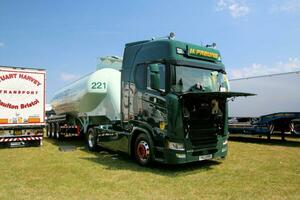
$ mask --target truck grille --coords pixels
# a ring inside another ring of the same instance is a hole
[[[201,147],[201,149],[207,149],[216,148],[217,144],[217,136],[218,130],[217,128],[201,127],[198,125],[196,126],[190,125],[189,132],[189,137],[192,144],[195,148],[197,148]]]
[[[192,154],[202,155],[209,154],[217,152],[218,135],[222,134],[224,130],[224,118],[225,102],[219,99],[219,110],[218,114],[212,114],[212,99],[198,99],[185,99],[185,109],[183,113],[184,118],[185,130],[186,138],[190,140],[194,153]]]

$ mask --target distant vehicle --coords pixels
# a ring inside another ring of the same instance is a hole
[[[45,128],[45,70],[40,69],[0,66],[0,146],[9,146],[14,147],[34,145],[41,145]]]
[[[235,90],[240,90],[242,91],[255,93],[258,95],[243,100],[239,99],[229,103],[230,112],[229,113],[230,118],[229,125],[229,132],[233,134],[237,133],[246,134],[254,134],[265,135],[269,138],[276,133],[280,133],[283,140],[286,133],[296,134],[299,133],[300,111],[300,93],[298,92],[300,83],[300,71],[287,73],[275,74],[262,76],[236,79],[231,80],[231,88]]]
[[[47,118],[50,116],[55,115],[54,109],[53,111],[51,104],[50,106],[50,104],[46,104],[45,113],[46,117],[45,115],[45,118],[47,122]]]
[[[299,135],[300,137],[300,119],[298,118],[299,119],[295,119],[290,122],[292,122],[291,125],[291,133],[297,135]]]
[[[56,93],[51,103],[56,114],[48,118],[48,136],[59,138],[72,134],[78,135],[81,133],[85,135],[89,149],[94,150],[99,146],[128,153],[141,165],[147,165],[153,161],[176,164],[216,158],[224,158],[227,154],[227,139],[228,135],[227,122],[227,99],[236,96],[246,96],[250,94],[228,91],[228,81],[219,51],[215,49],[214,45],[200,46],[174,40],[172,34],[167,39],[147,40],[126,44],[123,59],[114,56],[102,58],[103,62],[109,64],[65,87]]]

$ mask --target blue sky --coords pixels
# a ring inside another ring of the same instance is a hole
[[[300,0],[267,0],[263,1],[237,0],[194,0],[150,1],[143,0],[121,1],[104,1],[92,0],[86,1],[80,0],[76,1],[66,0],[28,0],[24,1],[8,0],[0,0],[0,65],[13,66],[23,66],[47,69],[47,102],[51,100],[54,92],[79,77],[95,70],[98,56],[117,55],[122,56],[125,43],[167,35],[171,31],[176,33],[176,39],[199,44],[207,44],[215,42],[222,55],[225,64],[230,77],[234,78],[272,73],[300,70]]]

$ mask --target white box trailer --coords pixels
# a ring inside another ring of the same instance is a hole
[[[28,146],[33,144],[38,145],[42,144],[43,135],[45,131],[45,70],[40,69],[0,66],[0,146]]]

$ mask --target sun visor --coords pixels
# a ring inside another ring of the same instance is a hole
[[[187,92],[183,93],[179,96],[194,96],[201,97],[224,98],[241,97],[253,96],[257,95],[256,94],[240,92],[197,92],[199,93],[191,92]]]

